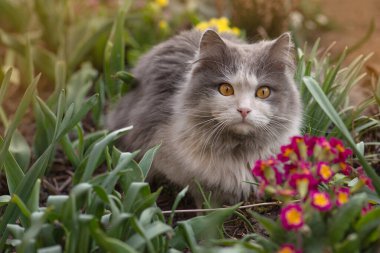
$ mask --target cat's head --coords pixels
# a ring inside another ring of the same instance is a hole
[[[300,124],[301,106],[299,93],[293,79],[294,71],[294,63],[293,44],[289,33],[284,34],[275,40],[258,42],[253,44],[247,44],[234,39],[223,38],[211,30],[207,30],[201,37],[198,53],[192,67],[185,90],[183,105],[189,117],[199,121],[199,128],[226,130],[240,135],[259,134],[274,137],[284,132],[296,134]]]

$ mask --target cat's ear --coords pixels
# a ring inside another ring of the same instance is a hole
[[[293,69],[295,64],[294,45],[291,36],[292,35],[288,32],[283,34],[273,41],[269,51],[269,57],[273,63],[276,63],[277,67],[281,68],[283,69],[287,67],[291,70]]]
[[[225,43],[222,39],[215,31],[211,30],[206,30],[203,34],[200,41],[199,50],[199,54],[200,58],[206,57],[221,56],[225,53],[227,47]]]

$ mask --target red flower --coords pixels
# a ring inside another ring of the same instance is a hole
[[[350,191],[350,189],[346,187],[341,187],[335,192],[336,194],[336,204],[337,206],[341,206],[349,201]]]
[[[327,211],[331,209],[332,207],[332,205],[329,194],[325,192],[320,192],[316,191],[311,194],[311,204],[312,206],[320,211]]]
[[[297,230],[301,228],[304,224],[304,219],[302,207],[298,204],[290,204],[282,208],[280,215],[280,219],[283,226],[286,230]]]
[[[334,172],[330,166],[326,163],[322,162],[319,162],[317,166],[317,173],[320,177],[323,182],[328,182],[333,177],[334,173]]]

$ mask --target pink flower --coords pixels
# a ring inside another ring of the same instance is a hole
[[[357,170],[358,176],[360,181],[368,187],[371,191],[375,191],[375,189],[372,183],[372,180],[367,176],[366,175],[364,172],[363,168],[361,167],[360,166]]]
[[[348,176],[351,174],[352,170],[352,169],[347,163],[343,162],[339,162],[339,165],[338,163],[341,172],[345,175]]]
[[[252,170],[252,174],[256,177],[260,178],[261,179],[266,183],[268,184],[270,181],[275,183],[277,184],[281,184],[283,180],[282,175],[276,167],[277,162],[278,163],[275,159],[271,158],[267,160],[260,160],[256,161],[254,168]]]
[[[320,177],[323,182],[328,182],[333,177],[334,173],[334,172],[330,166],[326,163],[322,162],[319,162],[317,166],[317,173]]]
[[[361,213],[362,216],[366,214],[373,209],[373,205],[370,203],[366,203],[366,205],[362,208]]]
[[[320,192],[316,191],[311,194],[311,204],[312,206],[320,211],[327,211],[331,209],[332,207],[332,205],[329,194],[325,192]]]
[[[348,156],[352,155],[352,151],[350,149],[346,149],[344,146],[342,141],[338,139],[334,138],[331,138],[330,140],[330,144],[334,149],[335,150],[334,153],[336,153],[338,157],[337,157],[336,161],[343,162],[348,158]]]
[[[290,160],[293,161],[297,160],[297,155],[295,149],[290,145],[286,145],[288,146],[283,146],[280,148],[282,153],[278,154],[277,159],[281,161],[282,162],[286,162]]]
[[[301,251],[297,250],[296,249],[294,245],[290,244],[283,244],[279,250],[278,249],[277,253],[301,253]]]
[[[304,224],[304,219],[302,207],[298,204],[290,204],[281,209],[280,218],[281,222],[283,226],[286,230],[297,230],[301,228]]]
[[[341,206],[348,202],[349,200],[350,193],[350,189],[346,187],[342,187],[335,191],[336,195],[336,204],[337,206]]]
[[[300,186],[300,184],[304,184],[307,185],[307,189],[310,190],[314,188],[315,185],[316,187],[317,182],[311,173],[295,173],[291,175],[289,181],[289,185],[295,189],[298,189]]]

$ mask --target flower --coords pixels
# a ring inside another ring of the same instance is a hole
[[[295,173],[291,175],[289,181],[289,185],[295,189],[297,189],[301,197],[304,198],[308,192],[308,191],[313,189],[317,183],[317,181],[316,181],[311,173]]]
[[[290,204],[281,209],[280,218],[282,224],[285,229],[290,230],[297,230],[303,226],[304,224],[304,219],[302,207],[298,204]]]
[[[359,180],[364,184],[371,190],[374,191],[375,189],[372,183],[372,180],[367,176],[366,176],[362,167],[359,167],[357,170]]]
[[[257,177],[261,179],[266,183],[272,182],[278,184],[282,183],[282,176],[281,174],[276,167],[277,162],[275,159],[271,158],[267,160],[260,160],[256,161],[254,168],[252,170],[252,174]]]
[[[350,149],[346,149],[344,146],[342,141],[338,139],[334,138],[331,138],[330,141],[330,145],[334,148],[335,152],[337,155],[336,161],[345,161],[348,157],[348,156],[352,155],[352,151]]]
[[[278,249],[277,253],[300,253],[300,251],[296,250],[294,245],[290,244],[283,244],[279,250]]]
[[[155,0],[155,3],[162,8],[167,6],[169,4],[169,0]]]
[[[347,176],[351,174],[352,170],[352,169],[347,163],[343,162],[339,162],[338,167],[339,165],[340,170],[343,174]]]
[[[230,33],[235,35],[238,36],[240,35],[240,29],[236,27],[230,27],[230,25],[229,21],[226,17],[222,17],[218,19],[217,18],[213,18],[207,22],[201,22],[196,25],[196,28],[201,31],[204,31],[210,28],[213,28],[217,30],[218,32],[223,33]]]
[[[373,209],[373,205],[370,203],[366,203],[363,208],[362,207],[361,214],[362,216],[366,214]]]
[[[342,187],[337,190],[336,191],[336,204],[337,206],[341,206],[348,202],[349,201],[350,189],[346,187]]]
[[[312,206],[320,211],[327,211],[331,209],[332,205],[329,194],[325,192],[320,192],[316,191],[311,194],[311,204]]]
[[[323,162],[319,162],[317,166],[317,172],[323,182],[327,182],[331,179],[334,174],[333,170],[331,168],[328,164]]]
[[[281,153],[277,156],[277,159],[283,162],[286,162],[290,160],[293,161],[297,161],[298,159],[296,151],[291,145],[286,145],[288,146],[283,146],[279,149],[281,149]]]

